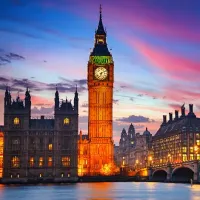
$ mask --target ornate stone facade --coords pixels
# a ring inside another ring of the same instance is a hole
[[[95,33],[95,42],[94,47],[90,55],[90,58],[88,64],[88,102],[89,106],[88,129],[88,141],[80,139],[79,144],[80,154],[87,152],[88,159],[84,158],[84,160],[79,159],[79,167],[80,175],[84,173],[88,175],[98,175],[104,173],[105,168],[105,173],[109,173],[114,162],[114,147],[113,140],[112,117],[113,95],[114,71],[114,64],[111,53],[108,50],[106,38],[107,34],[103,26],[102,19],[101,8],[99,21],[98,28]],[[82,158],[82,154],[78,157]],[[81,150],[87,148],[87,150]]]
[[[146,129],[143,134],[137,133],[135,135],[135,129],[133,125],[134,124],[130,124],[128,131],[128,134],[124,128],[121,133],[121,138],[119,142],[119,146],[116,146],[115,156],[117,164],[121,169],[122,170],[128,171],[146,167],[148,162],[148,158],[151,152],[151,148],[152,136],[150,132]]]
[[[3,130],[4,134],[4,146],[3,161],[4,165],[3,172],[3,182],[15,181],[42,180],[50,179],[54,181],[62,181],[66,180],[73,181],[77,179],[77,155],[78,125],[78,94],[76,89],[74,99],[74,106],[67,100],[60,103],[59,98],[59,94],[57,89],[55,95],[55,105],[54,118],[46,118],[42,115],[40,119],[36,119],[31,118],[31,96],[29,90],[26,91],[24,101],[22,101],[18,95],[16,100],[11,101],[11,94],[6,88],[4,103],[4,126]]]

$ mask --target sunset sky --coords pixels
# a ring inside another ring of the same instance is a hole
[[[32,98],[32,115],[36,116],[45,115],[53,115],[53,107],[55,88],[58,83],[61,99],[73,99],[76,83],[78,87],[80,105],[80,120],[79,129],[83,129],[83,134],[87,133],[87,75],[87,66],[90,50],[94,44],[94,34],[98,24],[99,16],[99,5],[102,4],[103,23],[107,31],[108,46],[112,53],[115,65],[114,101],[113,118],[115,142],[117,145],[122,128],[128,128],[131,122],[135,125],[136,131],[142,133],[147,126],[149,130],[153,135],[159,127],[162,120],[162,115],[172,112],[176,109],[180,110],[180,106],[185,103],[187,112],[189,103],[193,103],[195,113],[200,117],[200,0],[128,0],[120,1],[104,0],[1,0],[0,9],[0,124],[3,124],[3,108],[5,85],[11,86],[12,97],[16,99],[17,91],[23,99],[26,85],[30,87]]]

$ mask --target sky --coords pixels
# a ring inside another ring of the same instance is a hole
[[[87,86],[87,63],[89,59],[89,54],[94,45],[94,34],[98,24],[99,16],[99,7],[102,3],[102,11],[103,23],[106,28],[108,45],[114,60],[114,75],[115,79],[114,86],[113,113],[113,134],[116,145],[118,143],[122,129],[128,129],[130,122],[134,124],[136,131],[142,133],[147,128],[154,135],[162,122],[162,117],[177,109],[180,115],[180,106],[185,103],[187,113],[189,103],[194,104],[194,110],[197,116],[200,116],[200,16],[200,0],[126,0],[122,1],[106,0],[31,0],[0,0],[0,124],[3,124],[3,112],[4,94],[6,85],[11,87],[12,98],[16,98],[17,94],[23,99],[27,84],[30,88],[32,99],[32,116],[52,116],[55,90],[57,84],[61,99],[74,99],[75,84],[78,84],[79,100],[79,129],[83,129],[83,134],[87,134],[88,95]]]

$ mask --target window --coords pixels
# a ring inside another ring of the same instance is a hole
[[[197,154],[197,160],[200,160],[200,154]]]
[[[134,141],[131,141],[131,144],[134,144]]]
[[[196,140],[197,145],[200,145],[200,140]]]
[[[39,167],[42,167],[43,165],[43,157],[39,157]]]
[[[61,173],[61,177],[63,178],[64,177],[64,173]]]
[[[193,147],[190,147],[190,152],[193,153]]]
[[[183,154],[183,161],[187,161],[187,155],[185,154]]]
[[[30,157],[29,164],[30,167],[33,167],[34,165],[34,157]]]
[[[53,146],[54,145],[50,144],[48,146],[49,151],[51,151]]]
[[[69,118],[65,118],[64,121],[64,125],[70,124],[69,123]]]
[[[185,153],[187,152],[187,147],[182,147],[182,152]]]
[[[52,167],[52,157],[48,157],[48,167]]]
[[[14,125],[18,125],[20,121],[18,117],[15,117],[13,123],[14,121]]]
[[[67,176],[70,177],[70,173],[69,172]]]
[[[194,160],[194,155],[192,154],[190,154],[190,160]]]
[[[17,174],[17,178],[21,177],[19,176],[21,175]]]
[[[62,157],[62,166],[65,167],[69,167],[70,165],[70,157],[69,156],[66,156]]]
[[[15,156],[13,158],[12,156],[11,163],[11,167],[16,168],[18,168],[20,165],[20,161],[19,157]]]
[[[42,176],[41,172],[39,175],[40,179]]]

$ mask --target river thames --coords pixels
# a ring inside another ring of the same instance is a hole
[[[110,183],[80,183],[74,184],[52,185],[51,184],[45,185],[0,185],[0,200],[17,200],[21,199],[26,200],[83,200],[107,200],[124,199],[147,200],[200,200],[200,185],[193,185],[192,187],[188,184],[159,183],[130,182],[114,182]]]

